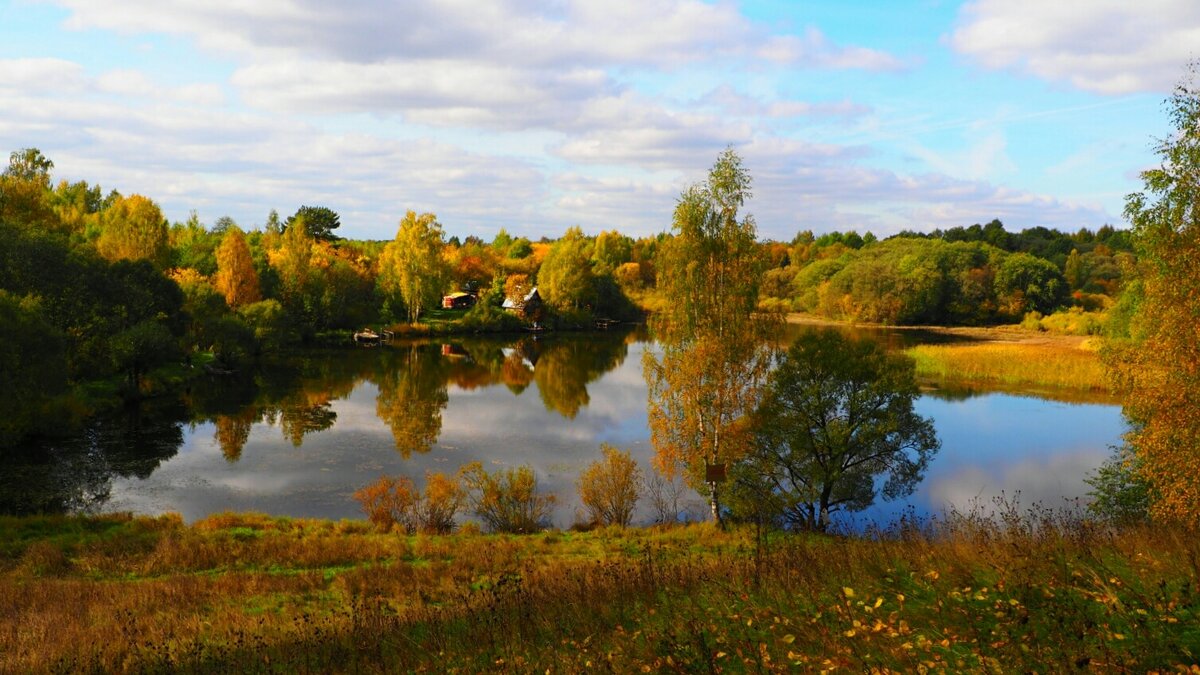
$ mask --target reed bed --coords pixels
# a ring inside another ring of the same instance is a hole
[[[1077,517],[1011,510],[1002,516],[961,515],[850,537],[775,534],[763,539],[746,527],[720,532],[704,524],[670,529],[611,529],[518,536],[455,535],[427,537],[380,533],[356,524],[229,516],[188,527],[174,519],[0,519],[6,547],[0,560],[0,672],[574,672],[586,671],[764,672],[836,670],[890,672],[1045,672],[1090,668],[1121,671],[1186,670],[1200,658],[1200,541],[1193,533],[1166,528],[1113,529]]]
[[[966,344],[920,345],[905,350],[906,354],[914,360],[918,377],[957,382],[972,381],[997,383],[1012,386],[1058,388],[1086,391],[1106,391],[1109,385],[1106,370],[1095,351],[1080,346],[1060,344],[992,343]]]

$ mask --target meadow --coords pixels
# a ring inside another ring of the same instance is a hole
[[[957,514],[935,522],[913,522],[856,537],[771,534],[764,537],[746,525],[722,532],[704,524],[666,528],[608,528],[590,532],[552,531],[530,535],[482,535],[471,528],[446,536],[413,536],[381,531],[362,521],[299,520],[250,514],[214,516],[187,526],[175,515],[0,518],[0,672],[373,672],[377,671],[502,672],[724,672],[828,671],[923,672],[1055,672],[1078,669],[1196,672],[1200,649],[1200,542],[1192,532],[1167,528],[1111,528],[1070,513],[1006,507],[993,515]]]
[[[953,382],[987,382],[1011,387],[1065,389],[1078,391],[1103,392],[1110,388],[1107,372],[1096,350],[1090,348],[1088,342],[1062,340],[1041,342],[1026,340],[1018,342],[966,342],[932,345],[918,345],[905,350],[905,354],[914,359],[917,377]]]

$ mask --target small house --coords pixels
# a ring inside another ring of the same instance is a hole
[[[537,287],[535,287],[520,299],[515,299],[510,297],[506,297],[502,306],[505,310],[512,311],[526,318],[532,318],[538,315],[540,311],[542,303]]]
[[[475,304],[476,298],[472,294],[463,292],[458,292],[443,296],[442,303],[442,307],[446,309],[463,309],[471,307]]]

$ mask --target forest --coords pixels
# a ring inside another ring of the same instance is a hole
[[[47,429],[45,420],[77,419],[99,406],[153,394],[199,368],[224,372],[267,354],[309,344],[345,342],[351,332],[368,325],[403,332],[517,332],[530,320],[557,330],[590,329],[595,318],[635,320],[677,302],[657,284],[661,250],[674,233],[635,238],[611,229],[590,237],[574,226],[557,239],[530,240],[502,229],[491,239],[448,237],[434,214],[405,213],[391,241],[359,241],[340,237],[338,212],[326,206],[301,206],[285,219],[272,210],[263,223],[244,228],[226,216],[206,225],[194,211],[186,221],[169,223],[153,199],[78,181],[53,181],[53,162],[35,148],[14,150],[0,179],[0,347],[0,406],[11,412],[0,423],[0,448]],[[789,242],[755,240],[750,253],[758,285],[757,312],[804,312],[835,320],[887,324],[986,325],[1023,322],[1028,328],[1084,334],[1128,332],[1128,318],[1140,291],[1130,233],[1107,225],[1070,234],[1039,227],[1013,234],[996,219],[984,225],[900,234],[881,240],[869,232],[799,233]],[[534,315],[519,317],[500,308],[506,298],[521,299],[536,287],[545,304]],[[442,310],[443,295],[468,292],[475,304],[468,309]]]

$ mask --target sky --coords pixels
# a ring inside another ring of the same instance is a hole
[[[925,231],[999,219],[1010,229],[1122,226],[1124,197],[1142,186],[1138,173],[1155,165],[1154,143],[1171,132],[1162,102],[1184,77],[1200,43],[1200,2],[1185,0],[792,1],[610,0],[255,0],[0,0],[0,152],[35,146],[55,163],[54,180],[80,180],[156,200],[171,221],[185,220],[193,209],[206,225],[228,215],[248,230],[262,225],[273,208],[286,217],[302,205],[324,205],[340,213],[343,237],[390,239],[406,210],[435,213],[449,235],[492,238],[500,228],[529,237],[556,237],[575,224],[591,235],[611,228],[637,237],[666,231],[680,191],[702,179],[722,149],[734,148],[755,182],[748,206],[762,238],[790,240],[800,231],[854,230],[885,236],[906,229]]]

